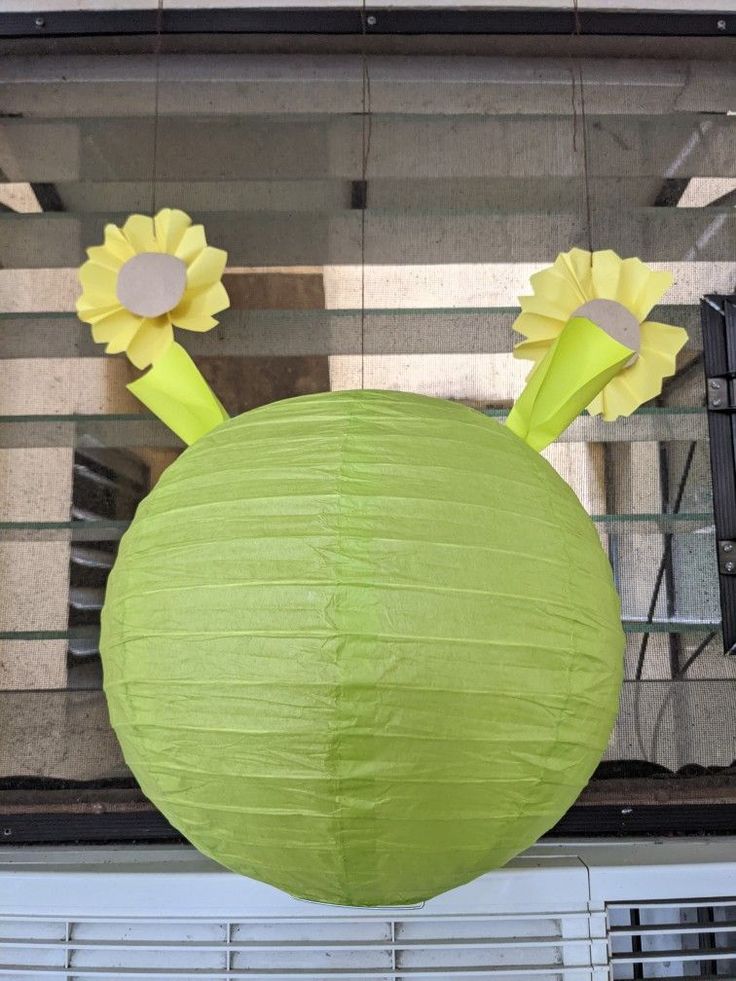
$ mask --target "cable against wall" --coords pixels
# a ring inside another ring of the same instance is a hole
[[[365,277],[366,255],[366,212],[368,200],[368,190],[367,175],[371,141],[371,95],[367,48],[367,22],[366,0],[363,0],[361,11],[361,27],[362,33],[361,54],[362,88],[361,137],[362,144],[361,151],[361,222],[360,229],[361,251],[361,296],[360,329],[361,360],[360,365],[361,389],[365,388],[365,304],[366,286]]]
[[[159,131],[159,106],[160,84],[160,63],[162,43],[163,19],[163,0],[158,0],[156,12],[156,30],[154,44],[154,64],[155,68],[154,89],[154,104],[152,142],[151,208],[151,214],[155,217],[157,206],[157,175]]]

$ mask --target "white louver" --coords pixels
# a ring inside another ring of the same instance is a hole
[[[227,921],[157,919],[153,922],[114,920],[5,920],[0,948],[1,973],[17,977],[117,978],[130,976],[163,979],[204,975],[208,978],[301,979],[308,981],[361,978],[385,981],[401,978],[464,978],[499,974],[547,979],[589,979],[593,943],[588,935],[588,915],[582,914],[566,916],[481,916],[390,918],[369,916],[329,918],[249,919]]]
[[[728,839],[539,845],[504,868],[414,908],[354,909],[300,902],[273,888],[226,872],[187,848],[12,848],[0,853],[0,978],[33,979],[202,979],[250,978],[259,981],[407,981],[411,978],[554,981],[599,981],[656,977],[719,978],[736,976],[736,845]]]

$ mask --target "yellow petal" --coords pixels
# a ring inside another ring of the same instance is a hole
[[[127,331],[133,326],[133,334],[140,325],[143,318],[134,316],[127,310],[120,305],[118,308],[99,319],[92,326],[92,336],[96,343],[106,343],[111,341],[122,331]]]
[[[618,288],[616,296],[612,298],[622,304],[641,320],[642,318],[638,316],[637,303],[637,298],[648,280],[651,272],[648,266],[636,257],[631,257],[622,261],[619,272]]]
[[[623,372],[607,385],[603,392],[603,409],[602,413],[604,421],[613,421],[622,416],[628,416],[648,398],[640,398],[627,382],[624,376],[627,372]]]
[[[117,272],[113,270],[99,265],[92,261],[87,261],[79,268],[79,279],[85,291],[89,291],[90,295],[108,298],[111,303],[116,300]]]
[[[552,339],[559,335],[564,327],[565,322],[548,316],[525,312],[518,316],[512,325],[512,329],[533,340]]]
[[[628,415],[641,405],[656,397],[661,393],[664,379],[673,375],[676,369],[676,352],[686,343],[687,335],[684,330],[666,325],[646,324],[647,331],[642,324],[642,345],[638,359],[630,367],[626,368],[606,386],[602,394],[602,401],[599,405],[595,399],[587,409],[592,415],[602,411],[604,420],[610,421],[624,415]],[[656,328],[665,328],[662,333]]]
[[[648,269],[649,276],[641,288],[631,308],[632,312],[642,322],[654,306],[659,303],[663,296],[672,285],[674,281],[672,274],[667,271],[654,271]]]
[[[135,255],[135,251],[125,237],[120,229],[113,224],[107,224],[104,230],[104,247],[112,254],[124,262],[131,258]]]
[[[186,229],[176,249],[174,254],[188,265],[207,247],[204,229],[202,225],[195,225]]]
[[[586,408],[588,413],[593,416],[600,414],[603,410],[603,392],[600,392]]]
[[[552,267],[543,270],[531,276],[530,280],[535,296],[542,298],[547,302],[551,311],[550,316],[555,316],[559,310],[560,317],[567,320],[572,312],[585,301],[574,279],[565,274],[561,274],[556,268]]]
[[[513,348],[513,357],[517,359],[532,360],[536,363],[544,357],[551,346],[554,339],[548,340],[533,340],[520,342]]]
[[[688,334],[683,328],[651,321],[645,321],[641,326],[641,348],[655,350],[669,355],[674,358],[685,345],[688,339]]]
[[[104,245],[87,248],[87,255],[94,264],[118,273],[125,261],[112,252]]]
[[[640,400],[631,394],[628,384],[623,380],[623,376],[632,369],[626,369],[609,382],[598,396],[587,406],[587,410],[590,415],[602,415],[605,421],[613,421],[621,416],[628,416],[641,404]]]
[[[134,214],[127,219],[121,231],[136,253],[151,252],[157,252],[161,251],[156,241],[154,233],[154,223],[151,217],[138,214]]]
[[[80,319],[86,323],[90,324],[94,324],[104,317],[118,310],[121,306],[117,301],[103,304],[90,302],[84,293],[76,302],[76,310]]]
[[[612,300],[616,298],[618,291],[620,271],[622,263],[621,258],[611,250],[601,250],[593,253],[591,278],[594,298]]]
[[[115,354],[120,353],[126,350],[138,331],[140,324],[140,320],[132,320],[123,328],[118,330],[109,340],[105,349],[107,354]]]
[[[213,285],[222,277],[227,259],[227,254],[224,250],[208,247],[190,263],[187,272],[187,289],[197,289],[204,286]]]
[[[543,295],[523,296],[519,297],[519,302],[522,312],[535,314],[560,321],[564,324],[570,318],[570,314],[580,305],[576,298],[572,303],[568,297],[567,302],[561,302],[548,294]]]
[[[191,224],[191,218],[182,210],[166,208],[159,211],[154,220],[156,238],[161,251],[174,254],[181,241],[182,237],[187,229]]]
[[[638,359],[630,368],[626,369],[616,381],[621,383],[617,386],[615,393],[617,400],[615,407],[624,406],[627,411],[620,411],[619,414],[628,414],[636,408],[654,398],[661,393],[664,378],[673,374],[675,369],[673,361],[666,371],[659,370],[656,363],[647,352],[642,351]],[[609,418],[614,404],[608,408],[609,414],[603,418]]]
[[[577,293],[581,298],[579,305],[589,299],[593,298],[591,272],[592,274],[592,255],[589,251],[578,248],[574,248],[568,252],[560,254],[555,261],[554,267],[560,274],[564,274],[575,285]]]
[[[205,314],[192,314],[174,317],[172,313],[172,323],[177,327],[188,330],[199,332],[205,332],[218,325],[218,321],[214,318]]]
[[[172,318],[175,322],[179,316],[200,315],[205,314],[211,316],[229,307],[229,297],[222,283],[218,282],[213,286],[197,291],[187,290],[181,302],[171,313]]]
[[[173,341],[173,328],[167,318],[161,317],[154,321],[145,318],[127,348],[127,356],[135,366],[142,369],[155,362],[167,349]]]

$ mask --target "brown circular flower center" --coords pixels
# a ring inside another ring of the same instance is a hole
[[[142,317],[155,318],[175,308],[181,300],[186,288],[186,264],[176,257],[168,254],[146,252],[138,254],[126,262],[120,270],[117,281],[116,292],[119,302],[132,313]]]
[[[570,317],[584,317],[591,321],[616,341],[635,352],[627,362],[625,368],[631,365],[638,359],[641,337],[639,320],[622,304],[608,299],[595,299],[587,302],[576,309]]]

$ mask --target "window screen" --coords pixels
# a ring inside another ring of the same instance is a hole
[[[685,326],[691,338],[659,400],[612,424],[584,415],[545,454],[590,511],[612,564],[622,601],[627,648],[620,716],[598,778],[633,778],[730,766],[736,754],[736,660],[723,656],[698,305],[702,293],[733,291],[736,278],[736,62],[731,40],[599,46],[587,39],[528,39],[513,46],[493,39],[414,46],[411,41],[312,38],[309,43],[187,37],[6,44],[0,74],[0,358],[0,785],[6,793],[33,788],[133,785],[108,724],[99,682],[96,616],[110,560],[140,498],[184,447],[124,389],[136,373],[122,356],[105,356],[75,315],[76,271],[88,246],[100,243],[104,223],[164,206],[181,207],[206,226],[208,240],[230,253],[225,282],[233,304],[214,331],[181,338],[232,414],[287,395],[360,387],[402,389],[458,400],[501,420],[521,388],[529,365],[512,359],[512,325],[530,275],[573,246],[612,249],[673,271],[676,283],[651,319]],[[92,506],[80,499],[82,478],[104,492]]]

